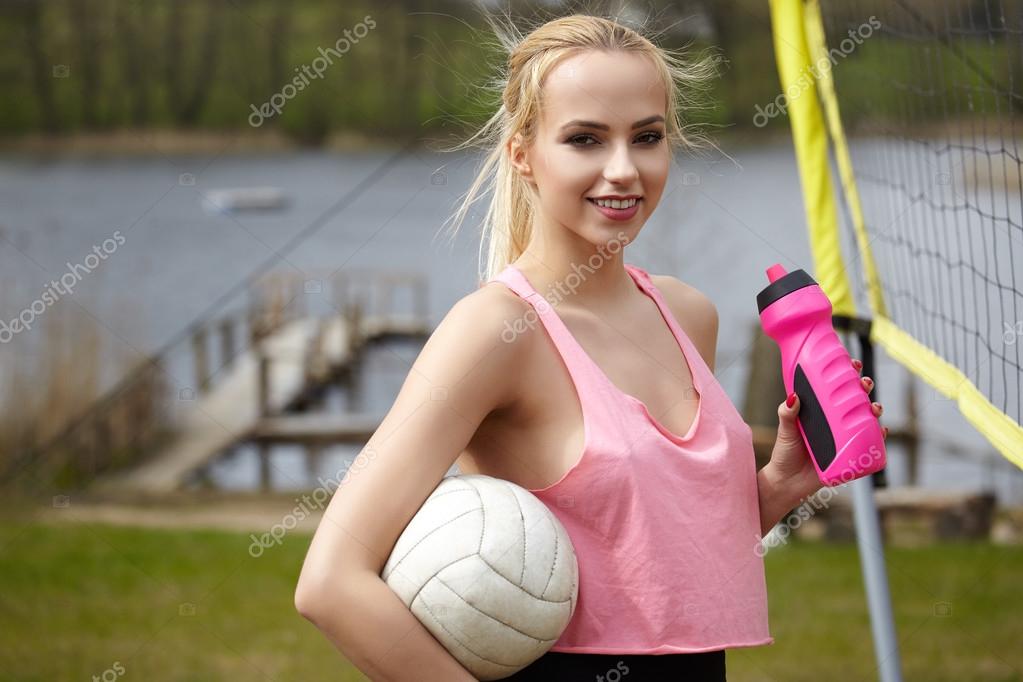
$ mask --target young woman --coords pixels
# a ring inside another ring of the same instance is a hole
[[[484,222],[489,250],[485,285],[457,302],[427,342],[383,422],[366,447],[367,462],[338,488],[312,541],[296,593],[296,604],[355,665],[375,680],[473,680],[378,577],[399,534],[455,461],[462,473],[479,473],[514,481],[540,498],[563,523],[573,542],[580,568],[579,598],[573,618],[551,651],[507,680],[612,679],[613,671],[646,680],[725,680],[725,649],[770,644],[760,536],[820,486],[796,426],[799,403],[793,394],[778,407],[779,428],[770,463],[756,472],[750,431],[713,375],[718,320],[714,304],[702,293],[674,277],[653,275],[623,259],[656,207],[667,184],[673,144],[687,142],[678,112],[686,87],[696,87],[708,72],[707,62],[687,64],[630,29],[600,17],[574,15],[546,23],[511,43],[501,107],[481,133],[492,140],[492,149],[456,216],[459,223],[489,180],[493,194]]]

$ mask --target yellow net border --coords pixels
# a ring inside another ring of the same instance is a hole
[[[818,0],[770,0],[775,53],[782,89],[786,95],[817,281],[832,302],[834,315],[857,316],[847,273],[847,266],[842,253],[834,186],[829,167],[829,135],[849,211],[867,285],[867,296],[872,310],[871,341],[882,346],[890,356],[957,404],[964,417],[1008,459],[1023,469],[1023,427],[992,404],[962,372],[889,319],[867,234],[832,79]]]

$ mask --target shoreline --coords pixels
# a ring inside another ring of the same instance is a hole
[[[308,152],[363,152],[400,148],[407,138],[393,135],[377,135],[350,131],[333,133],[321,144],[304,144],[294,138],[275,130],[253,131],[182,130],[176,129],[123,129],[114,131],[94,131],[63,134],[34,133],[16,136],[0,136],[0,155],[8,156],[23,155],[50,157],[95,157],[222,154],[236,155]],[[791,138],[788,130],[772,132],[753,132],[745,130],[710,130],[705,133],[716,143],[742,146],[778,143]],[[431,131],[421,136],[419,148],[439,152],[442,147],[453,146],[467,139],[473,132],[459,134],[445,131]]]
[[[31,133],[16,135],[0,135],[0,156],[23,155],[49,157],[97,157],[173,155],[247,155],[306,152],[367,152],[401,148],[411,135],[390,133],[369,133],[357,130],[339,131],[328,134],[322,143],[308,143],[273,128],[231,130],[159,128],[124,128],[110,131],[84,131],[65,133]],[[731,124],[699,124],[695,127],[715,144],[736,148],[791,143],[791,129],[787,126],[756,130]],[[439,152],[463,142],[477,131],[471,127],[460,131],[453,128],[423,130],[419,137],[418,149]],[[886,131],[866,122],[845,130],[849,140],[873,138]],[[956,127],[945,124],[917,127],[916,134],[938,137],[952,133]],[[1006,182],[1014,186],[1018,178],[1011,173]]]
[[[278,131],[235,131],[156,129],[123,129],[114,131],[96,131],[61,134],[34,133],[16,136],[0,136],[0,155],[26,155],[72,157],[151,156],[161,154],[181,155],[198,154],[228,154],[233,155],[287,153],[307,151],[358,152],[400,147],[406,138],[393,136],[378,136],[357,132],[340,132],[329,135],[323,144],[305,144]],[[443,139],[441,133],[433,133],[420,139],[423,146],[441,143],[454,145],[454,138],[449,142]]]

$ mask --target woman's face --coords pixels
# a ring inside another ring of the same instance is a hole
[[[535,187],[539,200],[539,228],[546,230],[561,226],[595,245],[604,244],[623,231],[631,242],[655,208],[663,192],[669,170],[671,154],[665,134],[666,91],[652,63],[642,55],[624,52],[587,51],[562,60],[545,78],[536,137],[530,146],[523,148],[519,137],[510,144],[513,165]]]

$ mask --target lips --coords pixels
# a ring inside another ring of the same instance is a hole
[[[625,208],[614,208],[613,201],[618,201],[619,206],[626,205],[633,200],[612,200],[612,206],[599,205],[596,199],[588,198],[587,200],[592,204],[597,211],[607,218],[618,221],[629,220],[637,214],[642,198],[634,198],[635,203]]]
[[[619,209],[624,209],[629,208],[639,200],[639,197],[617,198],[602,198],[598,197],[589,199],[599,206],[602,206]]]

